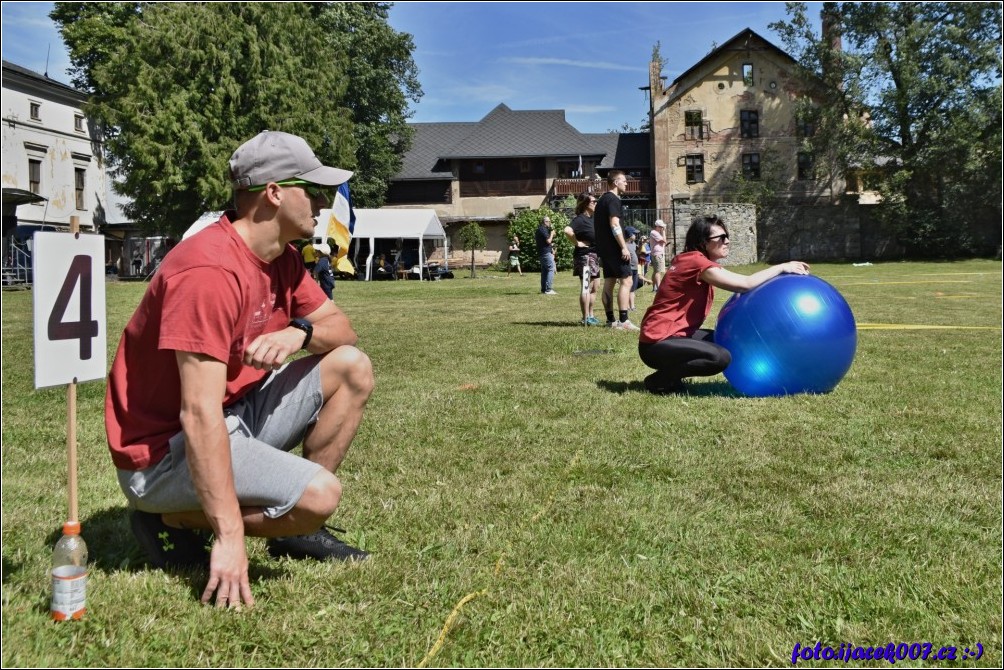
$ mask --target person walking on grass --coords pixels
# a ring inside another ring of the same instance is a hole
[[[265,537],[269,555],[322,560],[363,560],[368,554],[335,538],[323,525],[341,501],[342,485],[335,474],[353,440],[374,385],[371,359],[355,346],[358,338],[346,316],[309,276],[292,242],[312,237],[319,210],[331,204],[336,187],[350,179],[352,172],[322,165],[304,139],[287,133],[264,131],[239,147],[229,161],[235,209],[224,213],[217,222],[179,243],[166,257],[124,331],[108,377],[105,419],[108,442],[121,487],[129,501],[131,530],[155,567],[208,566],[208,579],[200,600],[227,607],[252,605],[245,537]],[[288,362],[301,349],[311,354]],[[302,443],[302,457],[289,452]],[[213,533],[208,551],[204,531]]]
[[[519,238],[515,234],[508,248],[508,254],[509,256],[506,274],[509,275],[514,267],[516,269],[521,277],[523,275],[520,263],[520,255]]]
[[[332,251],[330,245],[326,243],[321,243],[315,247],[318,259],[314,270],[314,274],[322,290],[330,301],[333,297],[333,291],[335,283],[335,277],[331,262]]]
[[[569,226],[566,226],[563,232],[575,246],[573,253],[574,260],[573,275],[581,278],[581,287],[579,302],[582,315],[581,325],[590,326],[600,325],[600,321],[593,314],[596,293],[599,283],[599,265],[594,244],[594,232],[592,215],[596,204],[596,199],[588,193],[582,193],[577,197],[576,215]]]
[[[628,316],[632,273],[630,259],[630,255],[621,225],[622,215],[621,195],[627,187],[627,178],[621,170],[612,170],[606,178],[608,191],[601,196],[597,203],[594,215],[594,226],[596,238],[596,246],[604,278],[602,298],[608,326],[620,330],[637,331],[638,327],[629,321]],[[613,288],[620,281],[617,302],[620,317],[615,319],[613,300]]]

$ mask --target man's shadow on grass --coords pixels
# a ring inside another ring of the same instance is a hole
[[[729,397],[736,398],[743,397],[728,382],[724,381],[694,382],[689,380],[686,384],[686,390],[679,393],[667,394],[667,397]],[[649,393],[641,380],[631,381],[597,380],[597,386],[603,390],[620,395],[631,392]]]
[[[145,569],[156,570],[148,562],[144,553],[137,543],[130,528],[128,510],[124,507],[110,507],[81,520],[81,534],[88,547],[88,567],[91,572],[99,571],[109,573],[117,571],[139,572]],[[196,601],[200,598],[208,580],[208,567],[191,567],[187,568],[169,568],[163,571],[186,581]],[[249,577],[251,584],[288,575],[288,569],[284,566],[264,563],[250,556]],[[54,546],[63,533],[61,527],[47,537],[48,546]],[[9,566],[5,557],[4,562],[4,573],[11,567],[18,569],[22,566]],[[49,604],[47,600],[43,605],[47,611]]]

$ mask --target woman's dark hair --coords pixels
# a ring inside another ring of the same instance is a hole
[[[592,195],[587,192],[582,192],[577,198],[575,210],[575,215],[580,215],[584,213],[590,203],[593,199]]]
[[[722,228],[725,233],[729,233],[724,222],[718,217],[713,215],[700,217],[694,219],[686,234],[684,252],[699,251],[706,254],[706,243],[711,235],[711,230],[713,226],[718,226]]]

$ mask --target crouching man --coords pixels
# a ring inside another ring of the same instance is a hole
[[[312,237],[318,210],[329,205],[335,189],[353,173],[322,165],[302,137],[266,130],[238,148],[229,161],[236,210],[176,246],[163,261],[125,329],[109,375],[106,399],[106,429],[113,462],[130,505],[130,527],[155,567],[209,565],[209,580],[200,599],[222,606],[252,605],[245,536],[265,537],[270,555],[323,560],[363,560],[368,554],[333,537],[323,525],[337,507],[343,490],[335,473],[355,435],[374,384],[370,359],[355,346],[357,337],[347,318],[312,280],[291,241]],[[287,362],[300,349],[312,354]],[[289,452],[302,443],[302,457]],[[213,532],[209,546],[201,531]]]

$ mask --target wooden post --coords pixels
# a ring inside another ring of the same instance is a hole
[[[68,521],[78,522],[77,467],[76,407],[76,378],[67,385],[67,439],[68,473],[68,496],[69,502]],[[79,237],[79,218],[75,216],[70,216],[70,233]]]

